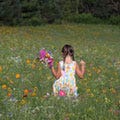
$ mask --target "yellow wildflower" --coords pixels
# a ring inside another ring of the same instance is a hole
[[[27,59],[26,62],[28,64],[30,64],[31,60],[30,62],[30,59]]]
[[[94,94],[92,93],[89,95],[92,97],[94,97]]]
[[[106,98],[105,99],[105,103],[109,103],[110,101],[110,99]]]
[[[89,93],[91,91],[88,87],[88,89],[86,89],[86,92]]]
[[[32,97],[36,96],[36,93],[34,91],[31,95]]]
[[[36,92],[38,88],[36,87],[34,87],[34,92]]]
[[[90,72],[88,69],[88,76],[92,76],[91,70]]]
[[[8,81],[12,84],[14,84],[14,82],[12,80]]]
[[[26,104],[27,101],[23,99],[22,99],[20,103],[23,105]]]
[[[2,87],[2,89],[7,89],[7,85],[5,84],[3,84]]]
[[[12,90],[9,86],[7,90],[9,91],[7,92],[12,92]]]
[[[32,69],[33,69],[37,66],[35,64],[32,64]]]

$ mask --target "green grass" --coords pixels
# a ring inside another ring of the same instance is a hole
[[[118,26],[104,25],[84,25],[49,25],[38,27],[0,27],[0,120],[10,120],[8,119],[17,120],[119,120],[120,118],[120,29]],[[82,58],[86,63],[86,73],[84,79],[80,79],[76,76],[77,85],[78,87],[79,97],[75,99],[75,98],[64,97],[66,98],[54,97],[52,93],[52,85],[56,79],[52,75],[50,70],[41,63],[35,63],[34,60],[36,56],[40,49],[44,47],[48,50],[52,51],[55,61],[55,65],[62,59],[61,54],[61,49],[65,43],[70,44],[74,47],[75,51],[75,59],[78,63]],[[29,90],[28,97],[23,97],[25,88]],[[16,78],[16,74],[20,74],[20,78]],[[8,93],[12,95],[11,98]]]

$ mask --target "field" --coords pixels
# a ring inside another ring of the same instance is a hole
[[[0,27],[0,120],[120,120],[120,29],[118,26],[104,25],[86,25],[82,24],[78,25],[71,25],[67,24],[65,25],[48,25],[37,27]],[[52,91],[52,86],[55,80],[50,71],[47,67],[39,62],[35,61],[35,59],[40,49],[45,48],[51,51],[55,60],[54,66],[57,66],[58,61],[62,60],[61,53],[61,49],[65,43],[70,44],[74,47],[75,53],[75,59],[78,63],[82,58],[86,63],[86,73],[84,79],[80,79],[76,76],[77,83],[79,96],[77,98],[69,97],[54,97]]]

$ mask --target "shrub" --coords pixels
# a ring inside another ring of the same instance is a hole
[[[31,18],[27,18],[23,20],[22,25],[30,25],[34,26],[41,25],[44,23],[42,19],[37,17],[33,17]]]
[[[120,25],[120,15],[118,16],[111,16],[109,19],[109,24],[118,25]]]
[[[103,23],[103,21],[99,18],[94,17],[92,14],[88,13],[88,14],[83,13],[81,14],[68,16],[66,19],[68,22],[81,23],[91,24],[92,23],[98,24],[99,23]]]
[[[43,24],[43,22],[41,18],[36,17],[32,17],[30,20],[30,24],[34,26],[35,26]]]

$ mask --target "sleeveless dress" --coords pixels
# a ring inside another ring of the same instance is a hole
[[[63,62],[64,61],[60,61],[59,64],[60,64],[62,76],[57,80],[54,82],[53,87],[53,91],[54,95],[58,95],[58,94],[60,90],[64,90],[67,96],[75,96],[79,95],[77,93],[77,89],[75,75],[75,69],[76,63],[77,62],[73,61],[72,62],[68,64]]]

